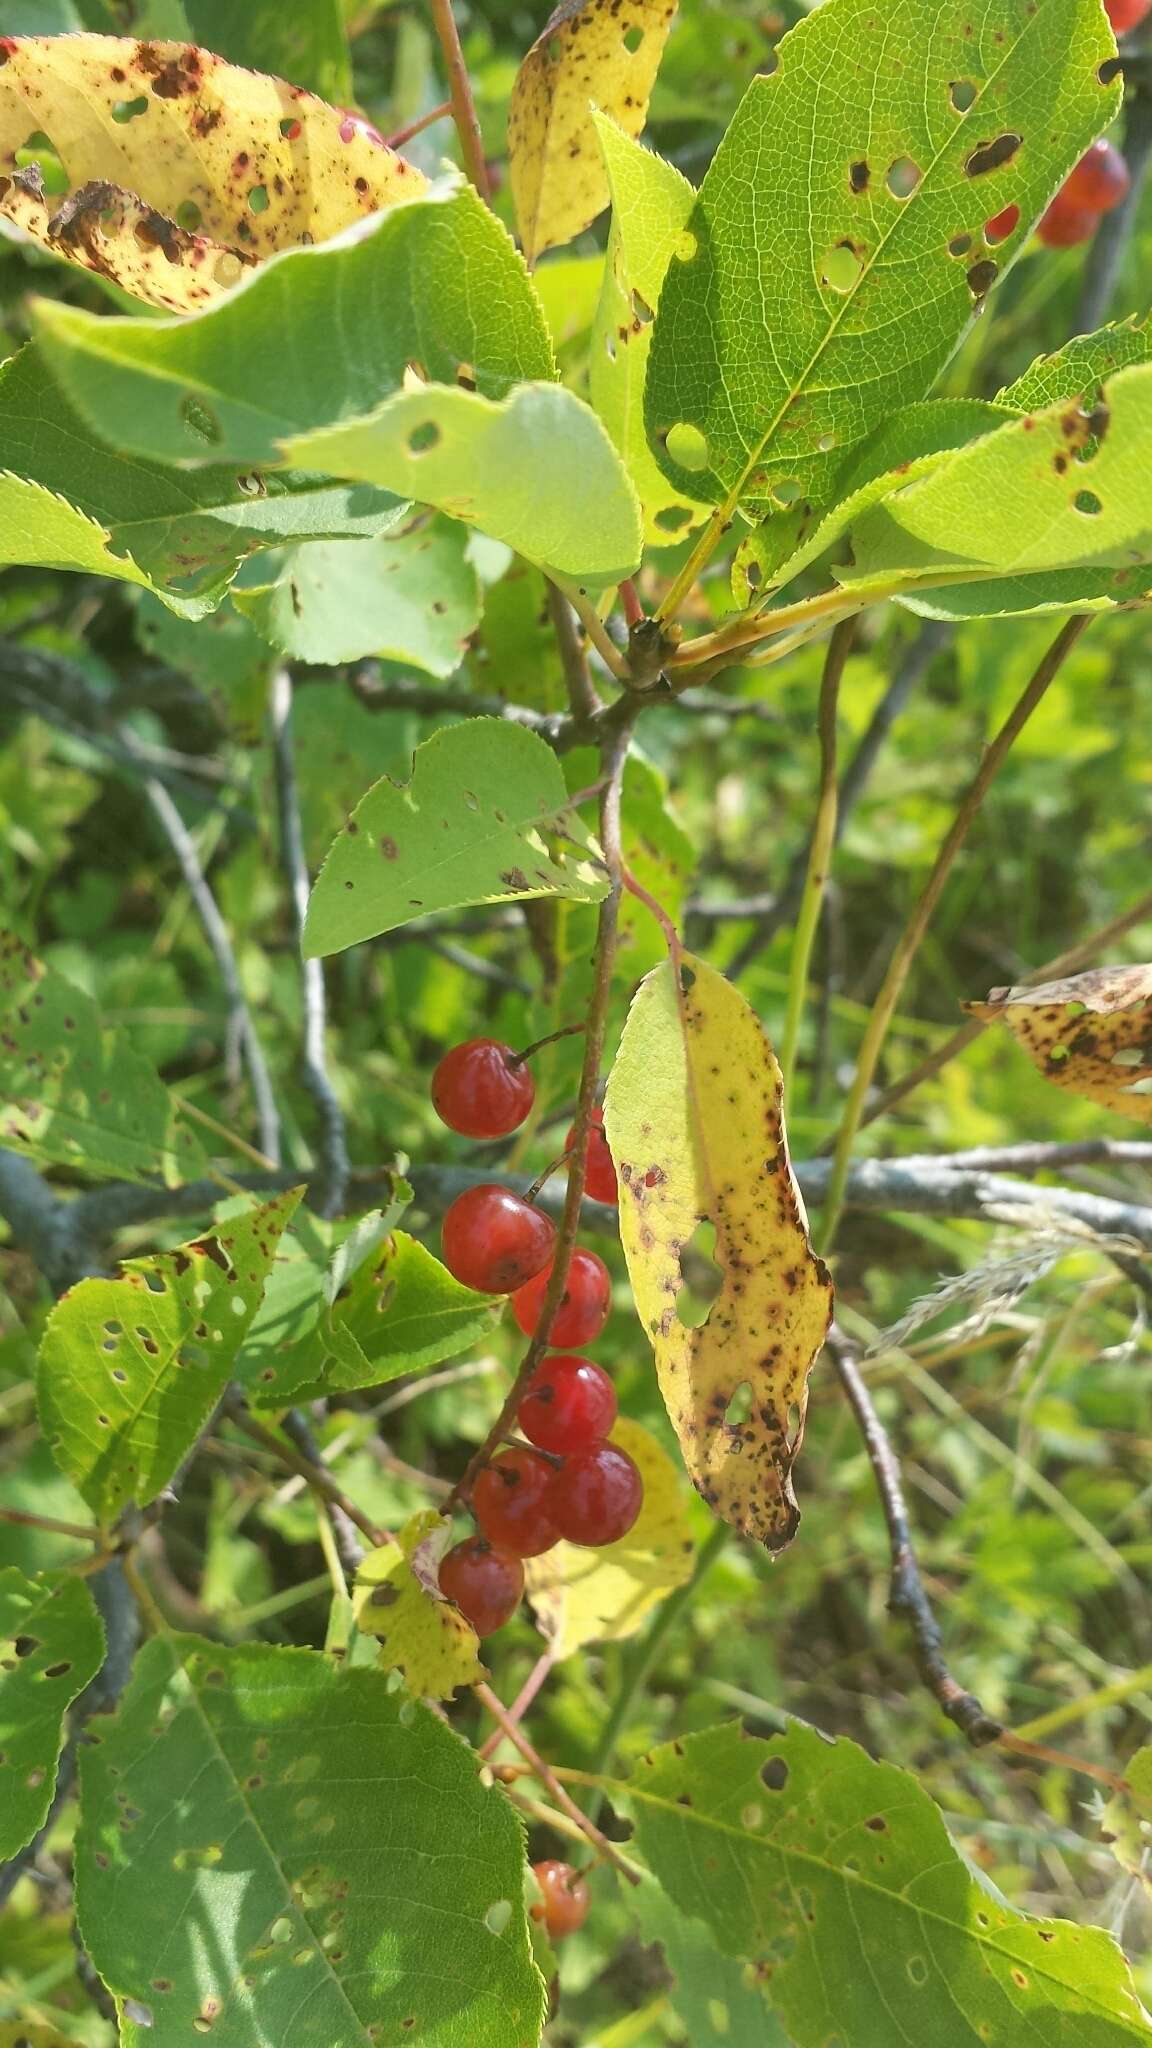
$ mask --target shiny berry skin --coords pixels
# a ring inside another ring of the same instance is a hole
[[[643,1499],[643,1484],[640,1472],[628,1454],[612,1443],[602,1442],[567,1457],[556,1475],[551,1507],[561,1537],[575,1544],[598,1547],[616,1542],[629,1531],[637,1519]]]
[[[1116,147],[1104,137],[1093,143],[1071,172],[1057,197],[1070,208],[1076,207],[1103,213],[1111,210],[1123,200],[1130,188],[1130,176],[1124,158]]]
[[[499,1552],[482,1538],[473,1536],[459,1543],[445,1554],[439,1568],[439,1587],[444,1596],[454,1604],[480,1637],[491,1635],[509,1620],[521,1601],[524,1587],[524,1573],[519,1557]]]
[[[573,1255],[564,1292],[548,1333],[548,1343],[560,1349],[583,1346],[596,1339],[606,1322],[611,1302],[611,1281],[606,1267],[595,1253],[578,1250]],[[526,1335],[535,1335],[546,1293],[551,1266],[513,1293],[512,1306],[517,1323]]]
[[[599,1366],[587,1359],[563,1354],[546,1357],[534,1372],[516,1413],[521,1434],[540,1449],[562,1456],[594,1444],[608,1435],[617,1416],[617,1398],[611,1379]]]
[[[520,1289],[551,1262],[556,1228],[546,1214],[497,1184],[480,1184],[457,1198],[448,1209],[442,1223],[442,1251],[448,1270],[465,1285],[480,1292],[500,1294]]]
[[[519,1063],[511,1047],[491,1039],[478,1039],[455,1046],[441,1059],[431,1079],[431,1099],[438,1115],[451,1130],[471,1138],[486,1139],[504,1136],[518,1128],[531,1110],[535,1092],[533,1079],[527,1063]]]
[[[1098,211],[1068,204],[1061,190],[1041,217],[1036,230],[1037,239],[1046,246],[1053,248],[1071,247],[1089,241],[1095,233],[1099,220]]]
[[[593,1109],[586,1151],[585,1193],[593,1199],[615,1205],[619,1199],[617,1176],[611,1154],[603,1130],[603,1110],[598,1106]],[[566,1141],[566,1149],[571,1150],[576,1126],[571,1126]]]
[[[529,1908],[533,1918],[543,1923],[547,1933],[553,1940],[570,1934],[583,1925],[589,1911],[590,1899],[587,1882],[569,1865],[559,1860],[549,1859],[533,1864],[532,1871],[543,1897]]]
[[[555,1545],[559,1535],[552,1513],[552,1499],[557,1469],[534,1449],[511,1449],[500,1454],[480,1472],[473,1487],[472,1506],[479,1528],[492,1547],[518,1558],[537,1556]]]
[[[1104,0],[1105,11],[1115,34],[1122,35],[1140,24],[1146,17],[1152,4],[1152,0]]]

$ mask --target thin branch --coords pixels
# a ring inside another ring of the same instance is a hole
[[[452,113],[467,174],[482,200],[490,205],[491,194],[481,132],[468,73],[450,0],[430,0],[431,14],[447,73]]]
[[[515,1700],[507,1711],[509,1719],[519,1725],[546,1682],[555,1664],[555,1656],[552,1648],[546,1648],[536,1661]],[[494,1756],[504,1738],[504,1730],[498,1726],[496,1730],[479,1749],[480,1760],[487,1762]]]
[[[530,984],[499,965],[450,940],[439,938],[430,933],[421,937],[420,943],[430,951],[469,975],[490,985],[529,998],[535,993]]]
[[[321,1500],[331,1528],[342,1567],[350,1578],[354,1578],[364,1555],[363,1548],[358,1539],[354,1520],[342,1504],[325,1494]],[[281,1429],[311,1467],[322,1472],[327,1470],[322,1452],[300,1411],[294,1408],[289,1410],[281,1420]]]
[[[1009,1730],[1002,1729],[997,1739],[999,1747],[1028,1759],[1079,1773],[1107,1786],[1115,1793],[1125,1793],[1129,1788],[1123,1776],[1102,1765],[1018,1736]]]
[[[578,632],[572,607],[566,594],[549,580],[547,584],[547,603],[555,634],[572,713],[577,718],[582,719],[593,715],[603,707],[590,675],[584,647]]]
[[[945,1164],[949,1172],[996,1171],[1028,1174],[1050,1172],[1084,1165],[1105,1164],[1152,1167],[1152,1141],[1099,1138],[1049,1142],[1024,1142],[1012,1145],[977,1147],[941,1156],[909,1155],[901,1160],[902,1167],[914,1169],[921,1164],[934,1170]]]
[[[856,619],[848,619],[834,628],[826,650],[818,707],[820,766],[818,798],[792,946],[785,1020],[781,1043],[780,1061],[785,1101],[790,1097],[801,1024],[807,997],[811,958],[837,833],[837,737],[839,689],[856,631]]]
[[[519,1752],[554,1804],[574,1822],[599,1858],[611,1864],[632,1884],[639,1882],[632,1866],[619,1855],[615,1847],[580,1809],[550,1767],[539,1755],[520,1727],[487,1684],[482,1682],[473,1688],[475,1695],[504,1734]]]
[[[567,590],[569,600],[581,623],[587,636],[610,673],[620,682],[627,683],[631,677],[628,657],[617,647],[594,605],[580,588]]]
[[[396,150],[438,121],[452,114],[452,100],[445,100],[385,138],[386,147]]]
[[[41,1174],[31,1164],[11,1151],[0,1150],[0,1216],[8,1225],[13,1241],[32,1259],[54,1293],[59,1294],[83,1278],[99,1275],[103,1270],[97,1251],[98,1226],[78,1212],[79,1202],[66,1202],[57,1197]]]
[[[101,1545],[103,1541],[103,1532],[94,1525],[85,1525],[26,1511],[0,1506],[0,1522],[66,1536],[78,1541]]]
[[[843,1202],[849,1164],[866,1099],[887,1033],[912,965],[955,862],[987,792],[1013,744],[1091,620],[1089,615],[1077,615],[1068,620],[1056,635],[1002,727],[985,750],[976,773],[964,795],[917,904],[896,945],[867,1026],[838,1134],[824,1224],[823,1242],[826,1251],[833,1243]]]
[[[302,985],[304,1008],[303,1079],[317,1107],[321,1128],[320,1151],[323,1185],[319,1206],[321,1216],[332,1217],[343,1209],[350,1168],[344,1115],[328,1074],[325,1039],[326,999],[323,964],[319,958],[304,958],[302,966]],[[275,671],[270,687],[270,712],[280,826],[281,858],[289,884],[298,941],[301,947],[309,893],[309,884],[296,779],[292,727],[292,680],[286,668]]]
[[[389,1535],[372,1522],[343,1491],[320,1460],[310,1457],[265,1428],[250,1415],[240,1393],[234,1393],[226,1400],[226,1412],[230,1421],[246,1435],[279,1460],[286,1468],[302,1477],[311,1489],[332,1506],[340,1509],[347,1518],[366,1538],[371,1547],[378,1548],[390,1540]]]
[[[898,1461],[859,1368],[856,1351],[844,1332],[834,1323],[825,1345],[859,1426],[871,1464],[887,1526],[891,1553],[889,1610],[906,1618],[912,1632],[916,1662],[921,1678],[944,1712],[976,1747],[995,1741],[1003,1734],[1002,1724],[987,1714],[978,1699],[954,1680],[943,1653],[943,1636],[928,1599],[915,1552]]]

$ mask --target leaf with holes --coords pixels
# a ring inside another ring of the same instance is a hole
[[[296,659],[328,666],[369,655],[404,661],[434,676],[448,677],[459,667],[481,612],[480,582],[467,553],[468,536],[457,524],[425,517],[409,519],[403,530],[374,541],[310,541],[287,551],[272,582],[235,590],[232,600],[276,649]]]
[[[8,475],[0,480],[0,557],[25,564],[36,560],[149,584],[171,610],[198,619],[219,600],[245,556],[292,540],[322,535],[351,538],[385,533],[408,509],[386,492],[299,473],[242,473],[223,463],[184,474],[104,446],[49,373],[41,352],[33,344],[0,367],[0,443]]]
[[[781,2027],[769,2009],[764,1992],[752,1968],[720,1953],[703,1923],[679,1912],[665,1891],[651,1878],[645,1878],[628,1899],[644,1941],[660,1943],[671,1977],[667,1995],[681,2022],[692,2048],[791,2048]]]
[[[437,1581],[438,1565],[451,1540],[451,1523],[433,1510],[423,1510],[411,1518],[394,1542],[366,1554],[359,1567],[352,1596],[358,1630],[380,1640],[379,1662],[382,1670],[399,1672],[413,1696],[448,1700],[460,1686],[479,1683],[485,1675],[475,1630],[454,1605],[440,1594]]]
[[[1119,1946],[1101,1929],[1018,1915],[982,1885],[955,1850],[935,1806],[913,1777],[842,1738],[832,1740],[797,1721],[771,1740],[750,1737],[735,1723],[690,1735],[645,1757],[626,1787],[611,1785],[611,1797],[634,1815],[638,1848],[680,1912],[704,1920],[721,1951],[753,1964],[795,2048],[823,2048],[834,2037],[864,2048],[931,2040],[937,2048],[1039,2048],[1120,2048],[1150,2039],[1148,2025]]]
[[[666,473],[683,492],[731,508],[827,502],[829,484],[847,451],[897,408],[925,395],[997,277],[1017,253],[1055,187],[1119,106],[1119,85],[1098,76],[1115,49],[1098,0],[1010,0],[983,14],[956,0],[891,0],[879,15],[872,0],[826,0],[778,43],[776,71],[753,81],[713,159],[664,287],[654,330],[646,397],[647,427]],[[984,225],[1012,207],[1017,219],[1008,237],[990,244]]]
[[[286,441],[283,456],[292,465],[365,480],[459,518],[559,576],[586,583],[616,584],[639,564],[642,541],[639,504],[620,458],[592,409],[571,391],[555,384],[530,383],[499,402],[474,392],[431,385],[397,394],[367,418]]]
[[[110,280],[135,297],[178,313],[192,312],[220,297],[250,268],[274,252],[309,241],[319,243],[426,186],[422,174],[386,147],[370,124],[278,79],[245,70],[191,44],[81,34],[0,38],[0,215],[52,252]],[[68,181],[67,193],[45,192],[44,169],[60,165]],[[44,146],[40,158],[19,169],[29,143]]]
[[[997,404],[1022,412],[1041,409],[1074,397],[1093,397],[1098,386],[1121,369],[1152,360],[1152,327],[1129,320],[1110,325],[1089,335],[1074,335],[1060,350],[1035,360],[1020,377],[997,393]]]
[[[122,1278],[84,1280],[63,1296],[46,1324],[39,1352],[38,1399],[41,1423],[57,1461],[106,1528],[128,1505],[146,1506],[167,1487],[225,1389],[233,1362],[259,1305],[280,1236],[302,1197],[299,1187],[170,1252],[124,1263]]]
[[[641,132],[677,0],[562,0],[519,67],[508,114],[508,145],[513,199],[522,243],[529,263],[550,247],[569,241],[591,223],[609,202],[608,180],[593,125],[593,106],[601,108],[631,137]]]
[[[146,1644],[125,1697],[81,1760],[81,1820],[76,1849],[77,1907],[86,1947],[106,1984],[138,2011],[122,2025],[125,2048],[159,2048],[210,2032],[215,2048],[252,2048],[296,2042],[343,2048],[412,2041],[416,2048],[505,2048],[537,2041],[543,2020],[544,1986],[532,1962],[524,1907],[522,1827],[498,1786],[482,1784],[474,1753],[426,1708],[388,1688],[375,1670],[342,1668],[316,1652],[259,1645],[227,1647],[184,1635],[166,1635]]]
[[[642,506],[646,540],[655,545],[668,545],[701,519],[706,509],[669,484],[649,447],[644,420],[644,393],[654,316],[670,261],[695,201],[694,189],[673,166],[629,138],[614,122],[599,114],[593,117],[612,193],[613,216],[603,281],[592,334],[589,389],[592,402],[623,459]]]
[[[104,1631],[92,1598],[83,1581],[63,1573],[32,1581],[15,1568],[0,1569],[0,1861],[10,1858],[33,1837],[46,1819],[53,1797],[67,1709],[99,1671],[104,1655]]]
[[[645,1488],[638,1520],[624,1537],[607,1546],[583,1547],[563,1542],[525,1564],[526,1586],[540,1626],[557,1661],[573,1655],[592,1642],[621,1640],[634,1635],[655,1607],[692,1575],[694,1551],[679,1472],[653,1435],[630,1418],[619,1417],[610,1436],[638,1465]]]
[[[147,1057],[133,1050],[124,1034],[105,1034],[96,1005],[82,990],[36,959],[14,934],[0,930],[0,1141],[27,1156],[95,1176],[147,1180],[159,1174],[169,1186],[194,1177],[204,1169],[198,1141],[181,1125],[179,1107]]]
[[[964,1009],[985,1023],[1002,1021],[1046,1079],[1115,1113],[1152,1125],[1152,965],[1128,965],[1093,969],[1069,978],[1035,986],[994,989],[986,1002],[967,1002]]]
[[[1086,570],[1091,597],[1101,576],[1116,603],[1147,588],[1152,547],[1152,363],[1122,370],[1103,387],[1103,398],[1072,399],[1014,421],[956,453],[874,507],[853,527],[853,569],[840,575],[843,584],[892,577],[927,587],[978,579],[1036,580],[1041,592],[1053,571]],[[1075,609],[1077,597],[1068,593],[1064,603]]]
[[[718,1515],[776,1550],[790,1542],[800,1519],[790,1478],[802,1434],[809,1371],[824,1341],[833,1308],[828,1270],[810,1249],[803,1206],[788,1157],[779,1066],[759,1020],[735,987],[704,962],[684,952],[676,970],[667,962],[647,975],[634,998],[607,1087],[604,1126],[620,1182],[620,1229],[637,1311],[652,1341],[661,1390],[695,1486]],[[721,1288],[702,1326],[689,1327],[678,1316],[685,1250],[701,1222],[713,1225]]]
[[[606,881],[585,855],[582,828],[568,809],[568,796],[557,757],[536,735],[510,722],[484,718],[441,729],[415,750],[411,782],[399,786],[385,777],[370,789],[333,845],[314,885],[305,924],[304,945],[308,957],[336,952],[428,913],[473,904],[555,895],[596,902],[606,893]],[[562,827],[566,839],[578,842],[573,853],[550,850],[544,835]]]
[[[500,397],[521,379],[548,379],[556,374],[552,347],[540,304],[508,233],[472,192],[448,180],[327,246],[294,250],[272,259],[224,301],[192,322],[97,316],[55,301],[39,300],[35,315],[50,366],[74,404],[107,441],[160,462],[188,465],[236,461],[245,469],[279,462],[286,439],[367,415],[413,376],[450,385],[460,377],[488,397]]]

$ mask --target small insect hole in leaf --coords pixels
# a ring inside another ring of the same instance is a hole
[[[435,447],[441,439],[441,430],[434,421],[426,421],[411,430],[407,437],[407,445],[409,453],[416,455],[426,452]]]
[[[724,1273],[715,1261],[716,1227],[710,1219],[701,1219],[679,1255],[683,1285],[676,1299],[676,1313],[683,1327],[695,1329],[706,1323],[724,1283]]]
[[[130,100],[120,100],[114,103],[111,116],[116,123],[125,125],[147,112],[151,103],[147,95],[142,94]]]
[[[707,439],[699,428],[688,422],[676,422],[668,431],[664,440],[669,456],[681,467],[694,473],[705,470],[709,463],[709,453]]]
[[[964,168],[966,176],[973,178],[988,174],[1004,166],[1013,160],[1022,143],[1022,137],[1017,131],[1004,131],[993,139],[977,146],[965,160]]]
[[[836,245],[826,253],[821,264],[820,281],[838,294],[846,294],[852,291],[859,281],[863,267],[863,254],[851,242],[844,240]]]
[[[691,522],[692,514],[688,506],[676,505],[662,508],[656,513],[654,523],[661,530],[670,533],[678,532]]]
[[[252,188],[248,197],[249,210],[255,214],[261,214],[267,210],[269,203],[269,197],[266,185],[261,184]]]
[[[511,1902],[506,1899],[499,1899],[489,1906],[484,1915],[485,1925],[491,1933],[498,1936],[503,1933],[511,1921],[513,1908]]]
[[[736,1388],[730,1398],[725,1413],[725,1421],[732,1426],[742,1425],[750,1418],[753,1405],[753,1392],[750,1382],[745,1381]]]
[[[984,224],[984,237],[989,246],[994,247],[1008,239],[1018,226],[1020,218],[1020,209],[1018,205],[1011,204]]]
[[[788,508],[795,504],[802,496],[803,486],[799,480],[794,478],[786,478],[774,482],[770,489],[770,496],[774,503],[783,508]]]
[[[949,88],[949,96],[952,107],[958,113],[967,113],[975,102],[979,89],[974,80],[962,78],[951,82]]]
[[[1093,491],[1081,490],[1075,496],[1073,502],[1076,510],[1088,516],[1098,516],[1103,510],[1103,504],[1101,500]]]
[[[645,32],[643,27],[634,24],[625,29],[622,38],[624,47],[629,54],[634,54],[638,52],[645,38]]]
[[[920,166],[910,157],[905,156],[897,159],[890,165],[885,180],[886,187],[891,196],[898,200],[905,200],[914,193],[921,181],[923,175]]]

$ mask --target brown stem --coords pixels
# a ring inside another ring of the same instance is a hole
[[[439,104],[418,118],[385,138],[386,147],[397,149],[436,122],[451,114],[453,110],[450,99]]]
[[[1039,1762],[1071,1770],[1106,1785],[1117,1794],[1128,1790],[1127,1781],[1120,1775],[1101,1765],[1023,1738],[1006,1729],[1002,1729],[997,1739],[1001,1748]]]
[[[88,1526],[11,1508],[0,1507],[0,1521],[7,1523],[71,1537],[75,1540],[101,1544],[102,1538],[100,1530],[93,1525]]]
[[[547,601],[560,656],[572,715],[578,720],[592,716],[603,707],[589,672],[586,654],[572,606],[567,596],[550,580],[547,584]]]
[[[473,1688],[477,1697],[503,1733],[516,1747],[555,1805],[577,1825],[599,1858],[612,1864],[631,1884],[639,1881],[631,1866],[619,1856],[614,1846],[579,1808],[551,1769],[538,1754],[516,1721],[487,1684],[481,1683]]]
[[[389,1534],[373,1523],[342,1490],[327,1470],[254,1420],[237,1395],[226,1403],[226,1413],[235,1426],[279,1460],[286,1467],[303,1478],[311,1489],[345,1516],[364,1535],[371,1546],[377,1548],[390,1541]]]
[[[446,69],[450,92],[450,105],[467,173],[478,194],[486,204],[491,204],[491,192],[478,117],[453,11],[452,0],[430,0],[432,18]]]
[[[943,1637],[924,1586],[914,1547],[900,1470],[892,1444],[877,1413],[858,1363],[854,1346],[837,1324],[833,1324],[825,1344],[862,1434],[886,1520],[891,1552],[889,1611],[904,1616],[912,1630],[915,1657],[920,1676],[945,1713],[976,1747],[1001,1739],[1003,1726],[985,1712],[980,1701],[953,1678],[943,1653]]]
[[[661,927],[674,968],[678,967],[682,946],[681,935],[673,919],[664,907],[638,880],[630,869],[625,866],[622,870],[623,885],[627,892],[647,908]]]
[[[555,1661],[553,1649],[547,1648],[537,1660],[508,1712],[509,1719],[519,1725],[552,1671]],[[489,1761],[497,1749],[505,1732],[499,1727],[480,1748],[479,1755],[483,1761]]]
[[[535,1040],[524,1049],[513,1055],[510,1064],[517,1067],[524,1063],[545,1047],[566,1037],[581,1034],[585,1029],[584,1019],[561,1027]]]
[[[634,581],[630,578],[625,578],[619,586],[619,594],[625,621],[629,628],[640,623],[645,616],[642,604],[636,589]]]

